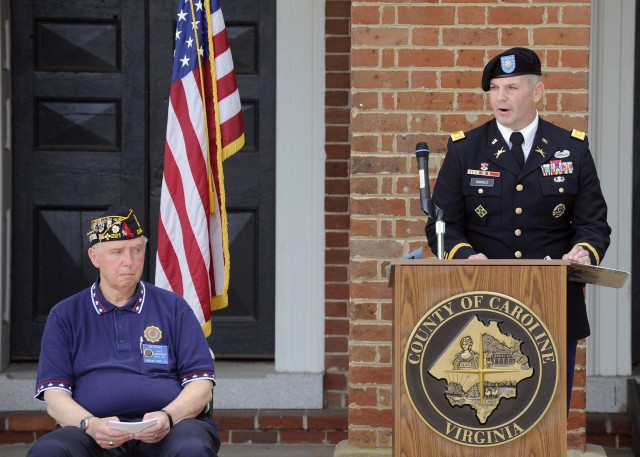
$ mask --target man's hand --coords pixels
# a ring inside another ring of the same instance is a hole
[[[88,434],[95,440],[98,445],[105,449],[112,449],[120,446],[127,441],[133,439],[133,435],[124,431],[113,429],[109,427],[109,421],[119,421],[118,417],[112,416],[114,417],[100,418],[94,417],[90,419],[86,432]]]
[[[158,419],[156,423],[134,434],[134,438],[146,443],[156,443],[162,440],[170,431],[170,425],[169,420],[166,414],[160,411],[154,411],[156,412],[151,412],[144,415],[143,420],[144,421],[154,418]]]
[[[478,253],[469,256],[468,259],[475,260],[488,260],[488,258],[482,253]]]
[[[571,251],[563,255],[562,260],[569,260],[575,263],[584,264],[590,265],[591,263],[589,252],[581,246],[577,245],[571,249]]]

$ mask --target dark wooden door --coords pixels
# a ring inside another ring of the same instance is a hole
[[[242,102],[245,127],[245,148],[224,162],[229,232],[231,266],[229,308],[212,313],[213,333],[210,340],[217,357],[251,357],[272,358],[274,353],[275,279],[275,54],[275,0],[222,0],[221,4],[229,34]]]
[[[145,91],[146,69],[138,59],[144,55],[145,31],[139,24],[146,12],[135,7],[138,2],[123,2],[112,0],[86,0],[82,2],[33,0],[12,3],[12,88],[13,120],[12,311],[11,352],[13,360],[32,359],[39,354],[40,336],[50,308],[59,300],[88,286],[97,276],[86,255],[88,244],[85,235],[89,220],[113,203],[126,202],[142,214],[146,214],[145,99],[139,96]]]
[[[109,0],[35,0],[12,3],[13,127],[12,304],[11,355],[13,361],[37,359],[46,316],[55,303],[93,283],[97,273],[88,260],[86,235],[89,221],[111,204],[120,203],[133,206],[151,240],[145,278],[153,280],[157,225],[176,8],[176,0],[152,0],[136,2]],[[274,0],[222,2],[239,76],[247,134],[247,146],[225,164],[232,264],[230,308],[215,315],[212,342],[216,353],[244,357],[269,357],[273,355],[274,297],[274,159],[275,23]],[[265,50],[258,50],[259,39],[272,39]]]

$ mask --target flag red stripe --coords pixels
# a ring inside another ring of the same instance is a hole
[[[200,251],[195,234],[188,218],[182,179],[180,175],[177,163],[173,154],[169,154],[165,156],[165,180],[167,187],[175,206],[176,215],[177,215],[182,229],[183,243],[190,275],[200,303],[209,306],[209,286],[206,266],[203,260],[202,256],[194,254]],[[204,305],[202,310],[205,311]]]
[[[216,34],[212,36],[214,47],[214,58],[225,52],[230,46],[227,33],[225,29]]]
[[[162,218],[160,218],[158,228],[158,258],[168,280],[172,291],[179,295],[183,295],[184,291],[180,269],[179,261],[172,244],[171,240],[166,231]]]
[[[244,126],[242,118],[242,111],[239,111],[237,114],[221,125],[221,129],[223,141],[223,148],[234,141],[244,133]]]
[[[209,204],[208,187],[208,181],[206,173],[207,165],[204,158],[199,139],[190,120],[189,109],[186,99],[187,95],[182,80],[174,83],[170,94],[171,102],[175,112],[185,143],[185,151],[191,172],[191,176],[199,193],[200,199],[204,208],[208,208]],[[200,76],[194,75],[197,82]]]
[[[228,96],[232,94],[238,89],[237,85],[237,81],[234,70],[218,80],[218,96],[219,100],[222,100]]]

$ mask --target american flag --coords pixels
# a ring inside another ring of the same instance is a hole
[[[219,0],[179,0],[176,22],[175,46],[166,135],[163,181],[161,195],[155,282],[157,286],[170,290],[184,297],[194,311],[206,335],[211,333],[211,310],[224,308],[228,303],[227,293],[229,281],[229,252],[222,161],[240,149],[244,143],[244,129],[240,101],[232,58]]]

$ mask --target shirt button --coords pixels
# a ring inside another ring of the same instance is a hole
[[[120,324],[119,323],[118,328],[122,328],[123,326],[124,325]]]
[[[520,251],[516,251],[514,255],[515,255],[515,257],[519,259],[520,258],[522,257],[522,253]]]
[[[118,343],[122,344],[126,341],[122,339],[118,341],[120,342]]]
[[[516,229],[514,233],[515,233],[515,235],[519,237],[520,235],[521,237],[522,231],[520,229]]]
[[[523,210],[523,209],[519,207],[515,209],[515,213],[519,215],[522,214]]]
[[[559,192],[562,193],[564,193],[564,188],[559,188]]]
[[[481,189],[478,189],[478,194],[483,194],[484,190],[483,192],[483,189],[479,188]]]
[[[519,184],[516,186],[516,190],[518,191],[522,191],[524,188],[525,187],[521,184]]]

